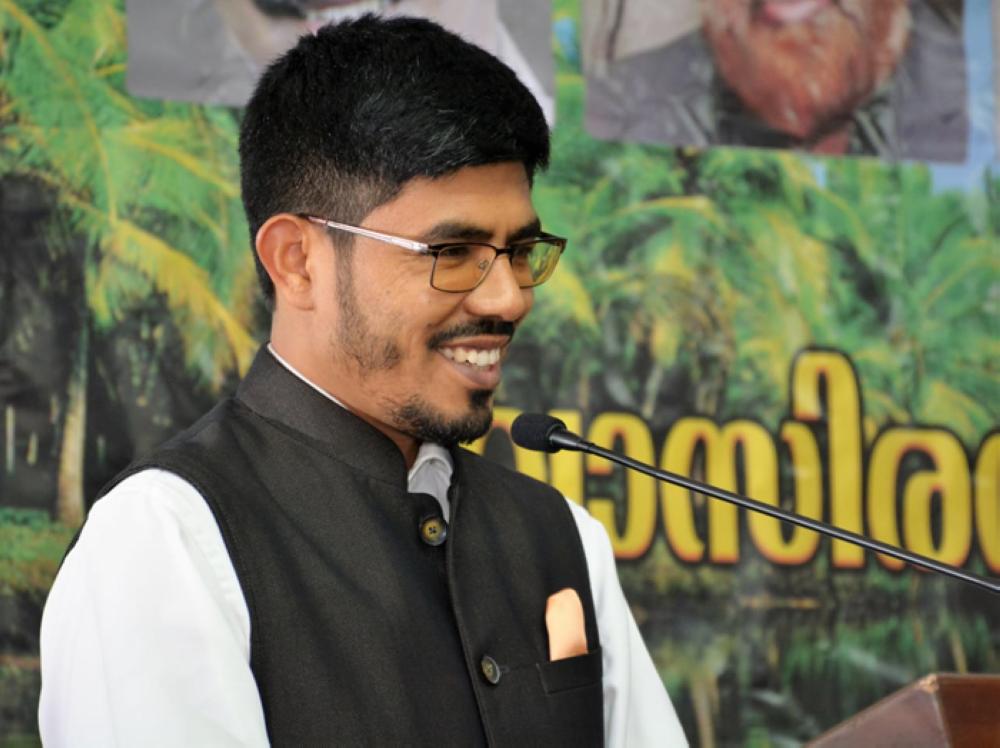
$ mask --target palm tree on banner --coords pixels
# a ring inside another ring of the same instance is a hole
[[[137,101],[124,94],[125,20],[121,6],[111,0],[68,0],[62,3],[0,0],[0,33],[3,41],[0,86],[0,175],[28,176],[54,194],[60,220],[77,239],[51,249],[83,268],[84,297],[79,305],[76,338],[67,348],[73,362],[63,410],[56,516],[65,523],[80,524],[84,512],[83,464],[86,433],[88,372],[93,336],[107,335],[142,300],[156,294],[164,300],[184,344],[186,368],[208,384],[220,384],[228,372],[246,367],[256,345],[247,330],[250,311],[244,292],[253,273],[246,247],[246,226],[239,207],[235,158],[236,126],[229,112],[185,105]]]
[[[854,305],[841,312],[865,322],[852,355],[865,384],[866,408],[878,422],[919,422],[951,426],[970,447],[998,421],[997,362],[1000,358],[1000,345],[996,333],[1000,222],[996,210],[999,181],[986,171],[983,192],[966,195],[934,191],[930,171],[922,165],[887,166],[862,159],[830,163],[830,187],[858,208],[864,224],[864,237],[837,237],[837,241],[851,261],[847,275],[854,287],[848,297]],[[872,304],[871,293],[858,289],[876,289],[882,304]],[[873,195],[896,195],[893,201],[866,199]]]
[[[789,363],[800,348],[845,334],[832,304],[837,260],[825,224],[835,214],[845,235],[852,238],[862,230],[853,208],[821,184],[807,162],[792,154],[718,149],[705,152],[627,144],[599,143],[573,127],[583,84],[566,74],[560,82],[560,115],[568,112],[555,136],[554,163],[535,190],[540,211],[551,226],[566,233],[572,246],[551,285],[539,290],[539,306],[546,311],[528,323],[528,332],[559,343],[570,354],[556,365],[577,372],[584,382],[597,377],[618,406],[639,413],[656,428],[665,427],[672,417],[669,400],[679,394],[666,384],[669,378],[698,413],[717,416],[740,410],[779,419],[784,408]]]

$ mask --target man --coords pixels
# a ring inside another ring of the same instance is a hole
[[[794,148],[829,154],[872,154],[884,157],[952,161],[964,160],[967,132],[965,60],[961,30],[962,0],[687,0],[665,6],[648,0],[594,0],[585,6],[588,80],[588,128],[599,137],[639,139],[685,145],[726,144]],[[671,13],[669,23],[658,23],[655,14]]]
[[[531,177],[548,162],[548,131],[540,108],[512,71],[488,54],[426,20],[365,17],[307,36],[265,72],[245,113],[240,142],[243,195],[263,288],[274,303],[270,345],[260,352],[236,396],[127,472],[94,507],[50,594],[42,626],[41,733],[47,745],[573,744],[684,745],[683,733],[621,594],[607,537],[599,524],[549,488],[456,447],[488,430],[502,358],[532,303],[532,289],[552,273],[565,242],[543,232],[530,198]]]

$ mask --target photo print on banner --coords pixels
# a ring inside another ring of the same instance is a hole
[[[684,146],[734,145],[796,149],[829,154],[871,155],[889,159],[960,162],[966,159],[969,118],[967,107],[968,72],[963,33],[964,0],[611,0],[582,0],[583,49],[587,88],[586,127],[594,137]]]
[[[387,15],[426,16],[498,56],[513,69],[538,100],[549,122],[554,123],[555,105],[554,67],[550,45],[551,1],[545,0],[279,0],[127,0],[129,65],[126,86],[133,96],[188,101],[240,107],[248,100],[256,80],[267,64],[293,45],[299,36],[314,32],[322,25],[372,12]]]

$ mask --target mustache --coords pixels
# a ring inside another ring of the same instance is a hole
[[[512,339],[517,328],[513,322],[502,320],[493,320],[483,319],[459,324],[436,333],[428,339],[428,347],[434,349],[453,339],[483,335],[490,335],[505,336]]]

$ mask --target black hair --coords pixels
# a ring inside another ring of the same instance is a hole
[[[400,17],[388,19],[369,14],[356,19],[322,27],[316,34],[302,37],[297,45],[269,66],[258,83],[245,112],[240,133],[241,189],[253,245],[258,229],[270,217],[279,213],[313,214],[345,223],[358,223],[375,208],[393,198],[407,181],[417,177],[437,178],[464,167],[510,161],[523,163],[529,179],[549,161],[549,131],[538,103],[510,69],[492,55],[426,19]],[[254,250],[258,275],[266,297],[273,300],[274,287]]]

